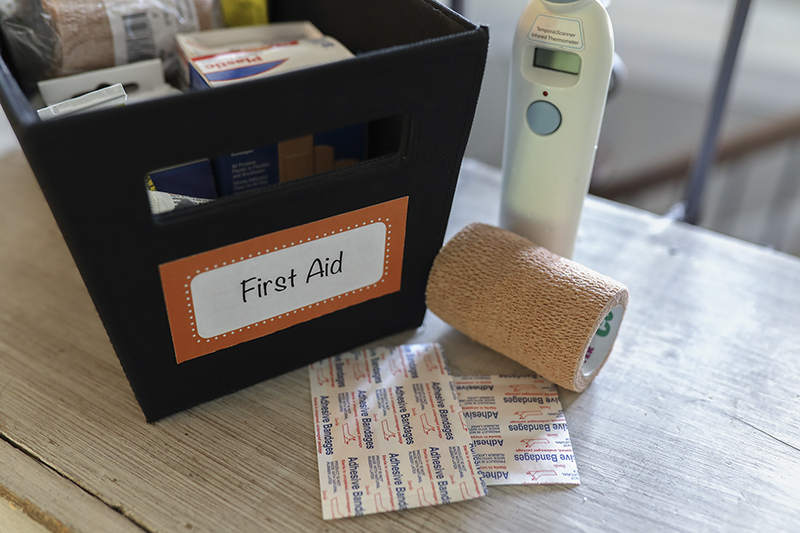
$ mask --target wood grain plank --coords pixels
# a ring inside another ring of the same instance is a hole
[[[800,400],[800,351],[800,261],[789,257],[599,200],[588,201],[576,249],[577,260],[629,285],[632,300],[615,349],[601,375],[583,395],[560,391],[583,484],[574,488],[521,486],[492,487],[488,497],[465,503],[329,522],[322,522],[307,370],[301,369],[152,424],[146,424],[85,289],[24,160],[18,152],[0,160],[6,192],[0,202],[0,435],[149,532],[304,531],[439,531],[445,528],[464,531],[527,529],[639,531],[656,528],[676,531],[786,529],[800,522],[800,486],[793,475],[800,460],[800,430],[795,422]],[[519,365],[476,344],[430,315],[422,328],[383,340],[382,344],[441,341],[454,374],[528,372]],[[449,235],[471,220],[495,223],[499,183],[498,171],[472,164],[462,174]]]
[[[0,441],[0,531],[7,532],[91,533],[101,531],[124,533],[143,533],[142,529],[106,505],[5,441]]]
[[[6,533],[49,533],[47,528],[28,516],[21,507],[15,503],[0,497],[0,521]]]

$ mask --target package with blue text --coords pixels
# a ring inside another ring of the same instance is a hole
[[[323,513],[324,519],[340,518],[462,501],[485,496],[486,488],[475,462],[471,441],[451,377],[440,347],[436,343],[361,350],[347,353],[312,364],[309,368],[314,415]]]
[[[575,458],[556,386],[543,378],[536,376],[474,376],[476,377],[454,377],[463,415],[473,440],[476,458],[486,485],[517,484],[580,484]]]
[[[243,81],[267,77],[353,57],[352,53],[336,39],[323,35],[311,22],[284,22],[257,26],[239,27],[178,34],[176,38],[180,52],[184,83],[192,90],[198,90],[224,86]]]

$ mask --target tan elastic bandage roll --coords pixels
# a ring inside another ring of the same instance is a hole
[[[427,304],[430,310],[453,327],[480,343],[520,363],[560,386],[581,393],[596,376],[611,349],[628,302],[628,290],[624,285],[579,264],[556,255],[509,231],[482,224],[473,224],[466,227],[449,241],[436,257],[427,286]]]
[[[105,3],[100,0],[42,0],[42,8],[60,43],[47,77],[55,77],[115,66],[114,41]],[[210,29],[214,26],[213,0],[193,0],[197,15],[199,30]],[[122,3],[129,0],[107,0],[111,2]]]

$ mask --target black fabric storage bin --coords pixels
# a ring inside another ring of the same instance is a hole
[[[419,326],[425,314],[424,291],[429,269],[441,245],[481,83],[489,34],[432,0],[270,0],[271,21],[310,20],[324,33],[335,37],[357,55],[353,59],[222,88],[41,122],[5,63],[0,64],[0,100],[74,258],[146,418],[151,421],[390,334]],[[178,363],[160,266],[395,200],[405,206],[404,240],[402,262],[394,267],[400,289]],[[153,217],[142,179],[151,170],[224,154],[360,122],[371,123],[372,158],[356,165],[253,192],[222,198],[208,205]]]

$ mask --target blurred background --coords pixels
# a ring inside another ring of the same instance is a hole
[[[612,0],[607,8],[615,30],[616,50],[626,65],[627,77],[607,104],[591,192],[663,215],[683,196],[686,168],[702,140],[710,103],[736,0]],[[796,0],[753,0],[739,54],[719,145],[725,158],[709,175],[700,226],[800,256],[800,112],[800,3]],[[528,0],[462,0],[455,3],[467,18],[490,27],[490,46],[484,84],[466,156],[495,167],[501,167],[509,62],[514,27]]]

